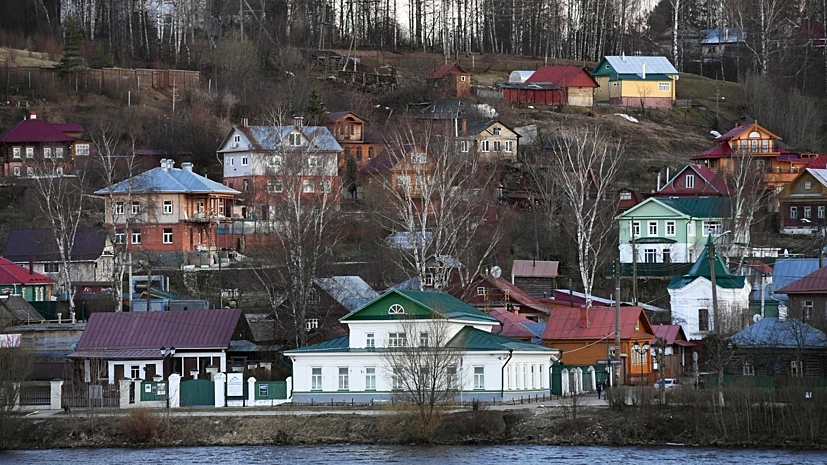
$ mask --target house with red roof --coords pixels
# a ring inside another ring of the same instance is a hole
[[[661,369],[665,370],[664,377],[671,378],[680,378],[693,373],[693,356],[695,344],[689,342],[681,326],[682,325],[652,325],[655,336],[650,342],[653,356],[657,354],[657,350],[663,349],[664,353],[662,367],[658,362],[656,356],[653,361],[653,369],[659,372]]]
[[[620,346],[618,351],[615,346],[616,318],[615,307],[556,307],[548,320],[542,334],[543,344],[562,350],[562,362],[567,365],[592,366],[604,365],[599,362],[611,358],[622,361],[621,365],[615,365],[617,375],[623,384],[651,384],[654,380],[651,356],[647,351],[638,352],[633,349],[636,342],[640,348],[646,343],[650,343],[655,334],[643,308],[638,306],[620,307]]]
[[[729,196],[729,189],[724,178],[705,165],[695,164],[687,165],[662,187],[654,196],[657,197],[692,197],[703,196],[707,197],[714,196],[718,197],[723,196]]]
[[[59,175],[70,172],[76,164],[84,164],[91,153],[91,143],[82,138],[84,131],[82,125],[73,123],[52,124],[37,118],[36,112],[32,111],[29,118],[8,129],[0,135],[0,158],[2,162],[4,176],[33,176],[45,174]]]
[[[827,267],[821,267],[815,271],[775,291],[778,294],[784,294],[788,295],[787,308],[787,314],[821,330],[827,330],[827,282]]]
[[[529,342],[540,340],[545,324],[536,322],[528,319],[522,316],[506,310],[493,310],[488,313],[500,322],[500,328],[493,329],[492,332],[499,335]]]
[[[27,302],[34,302],[49,301],[53,292],[54,280],[48,277],[33,271],[33,267],[25,268],[12,262],[6,258],[0,257],[0,294],[18,295],[23,297]]]
[[[525,81],[529,84],[542,83],[550,83],[555,85],[560,89],[561,99],[563,104],[575,106],[588,107],[593,106],[594,100],[594,90],[600,86],[595,80],[587,69],[575,66],[546,66],[538,69]]]
[[[536,322],[546,321],[551,313],[551,309],[529,294],[506,279],[486,274],[480,274],[466,286],[461,288],[456,286],[448,290],[449,293],[471,305],[487,313],[496,310],[504,310]]]
[[[425,75],[424,78],[429,84],[438,89],[444,94],[456,97],[461,97],[470,95],[471,91],[471,75],[466,71],[457,63],[449,64],[438,66]]]
[[[559,261],[533,260],[514,260],[512,264],[511,275],[511,283],[524,290],[529,294],[536,297],[542,297],[551,295],[553,290],[557,288],[557,279],[559,276]]]

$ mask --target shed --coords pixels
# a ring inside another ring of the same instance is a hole
[[[526,70],[515,70],[510,73],[508,83],[522,83],[527,81],[534,73],[534,71]]]
[[[498,87],[503,88],[503,99],[506,101],[545,105],[559,105],[563,103],[564,99],[561,90],[557,85],[549,83],[498,83]]]
[[[584,68],[575,66],[546,66],[538,69],[527,81],[527,83],[550,83],[556,85],[561,89],[564,101],[568,105],[589,107],[593,105],[593,99],[594,89],[599,87],[598,83],[592,77],[588,70]]]

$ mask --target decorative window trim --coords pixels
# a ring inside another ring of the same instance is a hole
[[[405,310],[403,306],[399,304],[392,304],[388,309],[388,314],[393,314],[391,315],[398,314],[404,314]]]

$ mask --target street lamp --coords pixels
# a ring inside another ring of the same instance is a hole
[[[639,355],[639,359],[641,366],[641,376],[639,384],[642,384],[643,374],[644,369],[643,364],[643,355],[649,351],[650,347],[650,343],[647,341],[641,346],[637,340],[633,345],[633,350]]]
[[[162,346],[160,349],[160,352],[163,358],[162,361],[162,371],[165,371],[166,361],[168,357],[170,358],[174,357],[175,351],[175,347],[166,348]],[[165,388],[166,396],[166,407],[169,408],[169,384],[167,380]],[[170,367],[170,373],[174,369],[174,365]],[[169,379],[168,375],[166,379]]]

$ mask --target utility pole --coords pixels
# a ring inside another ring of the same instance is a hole
[[[633,287],[632,294],[633,292],[633,297],[632,301],[635,306],[638,302],[637,297],[637,264],[636,237],[636,223],[633,217],[632,219],[631,226],[632,259],[633,279],[632,285]]]
[[[708,248],[710,272],[712,299],[713,320],[714,328],[714,332],[720,334],[719,319],[717,301],[717,287],[715,267],[715,245],[710,234],[708,242]]]
[[[618,257],[616,269],[619,271],[616,274],[615,306],[615,357],[609,357],[610,383],[613,386],[617,385],[612,382],[611,377],[614,372],[614,366],[612,362],[615,358],[620,359],[620,292],[621,288],[620,265],[620,261]]]

